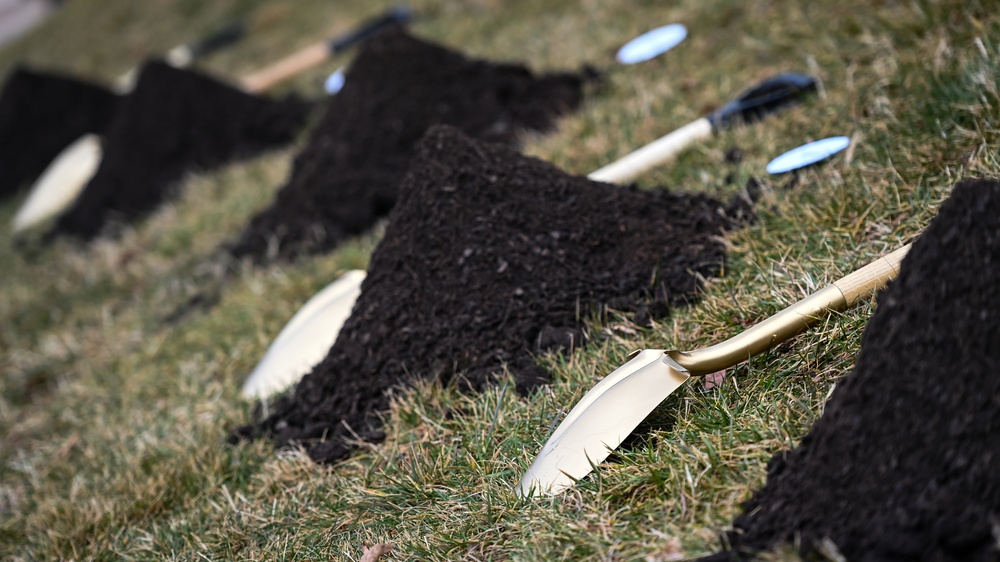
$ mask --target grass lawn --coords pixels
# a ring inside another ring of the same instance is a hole
[[[569,355],[539,357],[555,381],[527,398],[518,397],[508,376],[476,396],[428,382],[396,393],[386,427],[387,439],[330,468],[315,465],[299,451],[275,452],[267,442],[226,446],[227,430],[250,419],[254,405],[239,397],[240,385],[284,323],[311,295],[348,269],[363,268],[381,233],[372,232],[329,254],[262,268],[243,267],[225,287],[218,307],[170,322],[163,320],[209,281],[212,253],[269,202],[287,175],[295,148],[186,180],[181,196],[120,236],[84,246],[63,239],[48,247],[15,248],[6,225],[0,234],[0,559],[360,560],[363,544],[394,543],[389,559],[557,559],[674,560],[710,553],[743,499],[763,483],[769,457],[798,443],[853,362],[872,303],[847,312],[730,372],[721,388],[707,392],[694,380],[665,401],[616,458],[562,496],[523,501],[511,490],[544,441],[552,423],[602,377],[638,347],[695,349],[728,337],[920,234],[959,177],[1000,175],[997,153],[1000,122],[1000,14],[990,2],[949,0],[784,2],[703,0],[470,1],[416,0],[414,33],[479,57],[528,63],[535,70],[575,69],[588,62],[607,72],[605,84],[552,134],[527,138],[524,151],[582,175],[720,106],[745,88],[781,70],[808,72],[822,81],[818,97],[764,122],[724,132],[638,180],[641,185],[730,197],[760,179],[759,222],[728,237],[730,259],[722,276],[709,282],[702,301],[647,329],[620,318],[590,326],[590,344]],[[238,77],[379,11],[385,2],[222,0],[74,0],[40,28],[0,51],[0,73],[21,62],[108,82],[142,58],[215,29],[239,14],[250,17],[251,33],[241,44],[205,59],[200,67],[222,77]],[[668,55],[634,67],[615,66],[612,55],[625,39],[673,21],[688,25],[689,38]],[[852,147],[828,163],[791,176],[768,176],[763,168],[771,158],[799,144],[835,134],[852,137]],[[279,88],[319,97],[324,76],[350,60],[349,52]],[[24,193],[0,204],[0,224],[9,225]],[[726,163],[724,153],[737,146],[744,152],[740,163]],[[796,559],[786,547],[771,554],[774,559]]]

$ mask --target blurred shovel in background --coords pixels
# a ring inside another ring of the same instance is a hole
[[[377,17],[368,21],[357,28],[328,40],[322,41],[309,46],[261,70],[248,75],[241,79],[240,83],[245,90],[252,93],[264,91],[290,78],[322,63],[352,46],[368,38],[389,25],[408,23],[412,18],[412,12],[407,6],[397,6]]]
[[[363,271],[353,271],[329,285],[305,304],[281,332],[243,386],[242,393],[246,398],[262,398],[291,386],[323,358],[336,341],[340,327],[349,315],[360,292],[365,275]],[[758,85],[708,118],[713,122],[727,124],[741,120],[750,121],[795,102],[814,85],[812,77],[794,74],[781,74]],[[631,160],[635,155],[649,152],[649,144],[601,170],[617,167],[620,162]],[[655,164],[650,157],[643,160],[650,165],[646,169]],[[624,181],[630,180],[633,176],[622,175]],[[597,181],[618,182],[602,178]],[[597,170],[589,179],[596,179]],[[679,148],[668,154],[674,155]]]
[[[44,223],[69,209],[98,169],[103,153],[99,137],[88,135],[66,147],[38,178],[14,218],[12,230],[17,235]],[[408,22],[412,15],[408,8],[397,7],[384,14],[330,40],[309,47],[259,72],[255,72],[239,81],[248,93],[259,93],[317,64],[372,35],[390,24]],[[233,42],[241,36],[246,25],[229,28],[204,40],[173,49],[175,62],[190,63],[194,54],[201,56]],[[129,87],[134,86],[135,74],[123,78]],[[317,57],[318,45],[323,45],[324,53],[322,58]]]
[[[774,111],[797,101],[806,94],[816,90],[815,79],[807,75],[784,73],[771,78],[748,90],[713,113],[680,128],[612,163],[587,176],[592,180],[613,183],[622,183],[630,181],[649,170],[673,158],[693,143],[709,137],[714,133],[739,122],[756,122]]]
[[[247,34],[248,28],[246,21],[238,20],[201,39],[172,48],[163,57],[164,61],[177,68],[185,68],[189,66],[197,59],[218,51],[239,41]],[[120,94],[126,94],[134,90],[139,67],[135,67],[118,77],[114,84],[115,91]]]
[[[523,497],[539,494],[558,494],[591,472],[665,399],[692,376],[702,376],[733,366],[770,349],[798,334],[833,312],[842,311],[855,306],[897,276],[900,263],[911,246],[907,245],[848,275],[736,336],[716,345],[695,351],[642,350],[631,353],[627,362],[595,385],[577,404],[555,430],[516,487],[516,492]]]

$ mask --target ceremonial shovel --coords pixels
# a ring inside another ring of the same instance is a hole
[[[799,99],[807,93],[815,91],[816,87],[815,79],[809,76],[791,73],[782,73],[771,78],[746,91],[711,114],[696,120],[595,171],[587,177],[592,180],[613,183],[624,183],[632,180],[647,171],[670,160],[694,142],[710,137],[714,133],[738,122],[747,123],[757,121],[770,113]]]
[[[897,276],[900,263],[911,246],[907,245],[867,265],[734,337],[704,349],[686,352],[671,350],[639,350],[629,355],[627,362],[595,385],[570,412],[552,434],[517,486],[517,494],[526,497],[536,494],[557,494],[588,474],[614,450],[650,412],[690,377],[706,375],[736,365],[793,337],[832,312],[843,311],[857,304]]]

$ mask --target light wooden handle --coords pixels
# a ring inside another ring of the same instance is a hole
[[[912,246],[908,244],[879,259],[878,259],[838,280],[834,284],[843,294],[847,307],[851,307],[881,288],[898,275],[901,262]]]
[[[323,41],[307,47],[289,56],[266,68],[246,76],[241,81],[244,90],[251,93],[260,93],[308,69],[318,65],[330,58],[330,47],[328,41]]]
[[[642,174],[674,157],[691,143],[712,136],[712,126],[708,118],[701,118],[662,137],[605,166],[590,174],[588,178],[595,181],[619,184],[630,181]]]

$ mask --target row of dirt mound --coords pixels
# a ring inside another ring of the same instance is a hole
[[[1000,477],[1000,291],[1000,183],[991,179],[961,182],[905,259],[898,279],[878,297],[878,308],[865,330],[855,370],[839,384],[821,417],[796,449],[772,457],[765,486],[754,494],[726,538],[733,549],[703,560],[717,562],[752,558],[755,553],[783,543],[799,545],[806,556],[837,551],[850,561],[922,560],[927,561],[1000,561]]]
[[[104,146],[104,157],[96,173],[73,206],[57,222],[55,231],[88,239],[98,234],[108,221],[130,221],[142,217],[165,199],[187,171],[210,169],[239,158],[246,158],[292,142],[307,120],[313,105],[297,98],[275,100],[251,95],[196,72],[178,69],[157,60],[143,65],[135,90],[124,99],[108,130]]]
[[[329,354],[297,387],[270,407],[271,416],[235,431],[234,437],[272,436],[278,444],[303,443],[315,461],[333,461],[350,453],[346,440],[354,434],[377,441],[381,436],[378,414],[388,409],[388,393],[420,377],[459,378],[464,388],[481,388],[506,367],[523,392],[549,380],[548,373],[534,364],[534,356],[549,349],[569,347],[582,341],[584,320],[612,309],[654,318],[697,295],[701,278],[716,275],[725,260],[721,234],[749,213],[745,203],[728,207],[708,197],[602,184],[567,174],[540,160],[525,157],[504,146],[470,139],[452,126],[432,127],[417,148],[384,237],[373,254],[360,297]]]
[[[396,201],[398,190],[418,140],[435,124],[453,125],[474,138],[512,145],[523,131],[549,131],[557,117],[578,107],[588,73],[535,76],[523,66],[472,59],[450,49],[412,37],[401,26],[388,29],[364,43],[347,73],[344,88],[328,102],[325,114],[313,132],[305,149],[296,157],[289,181],[278,193],[272,205],[256,216],[231,248],[234,255],[256,259],[291,258],[301,254],[326,252],[347,238],[369,230],[378,219],[387,215]]]
[[[524,393],[549,378],[535,363],[537,353],[574,347],[586,338],[582,322],[619,311],[644,322],[696,297],[702,279],[717,274],[726,256],[719,236],[752,216],[747,204],[726,205],[709,197],[607,185],[572,176],[508,149],[524,131],[547,131],[559,116],[578,107],[588,73],[535,76],[522,66],[475,60],[393,29],[367,42],[353,64],[342,92],[328,102],[326,112],[272,206],[255,217],[230,250],[237,256],[273,260],[326,251],[391,214],[391,222],[373,257],[355,309],[326,358],[262,418],[233,432],[233,438],[268,436],[279,445],[303,444],[313,459],[326,463],[348,455],[352,438],[381,439],[380,417],[389,407],[389,393],[420,378],[460,379],[463,388],[480,389],[506,368]],[[879,296],[877,311],[866,328],[855,371],[838,386],[824,413],[798,447],[771,458],[766,485],[748,500],[725,538],[726,550],[703,561],[744,560],[783,543],[797,544],[805,556],[837,552],[849,560],[999,561],[1000,485],[995,466],[1000,459],[1000,237],[1000,182],[981,180],[960,183],[905,260],[899,278]],[[111,220],[129,222],[153,210],[188,171],[208,169],[290,143],[307,120],[313,105],[298,99],[272,100],[249,95],[207,77],[154,61],[144,65],[135,91],[124,99],[98,86],[21,68],[11,74],[0,98],[0,199],[36,178],[62,149],[87,132],[105,136],[104,160],[78,201],[58,222],[56,231],[91,238]]]
[[[101,135],[106,133],[120,103],[119,96],[97,85],[81,81],[72,77],[40,72],[20,67],[10,74],[0,95],[0,177],[0,200],[15,194],[24,186],[35,180],[61,151],[82,136],[89,133]]]

